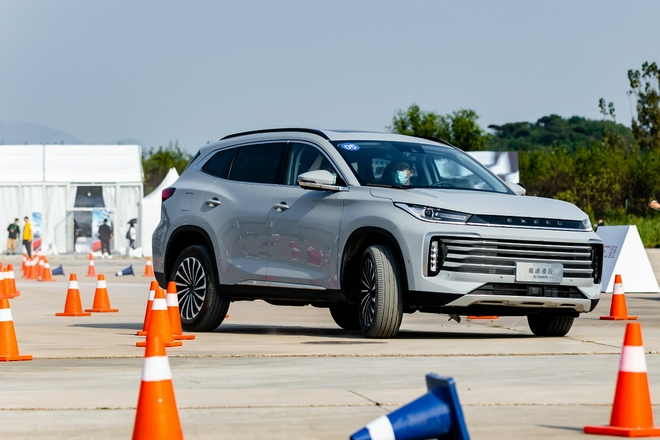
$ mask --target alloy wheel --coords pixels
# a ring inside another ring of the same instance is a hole
[[[191,320],[197,317],[204,303],[207,285],[206,276],[202,263],[197,258],[189,257],[182,261],[177,269],[175,280],[177,288],[181,317],[186,320]]]

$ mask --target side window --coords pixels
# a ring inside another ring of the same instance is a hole
[[[235,147],[230,149],[222,150],[216,153],[205,163],[201,169],[205,172],[213,176],[225,179],[227,179],[232,162],[237,150]]]
[[[240,148],[235,157],[229,175],[229,179],[237,181],[272,184],[279,183],[279,175],[283,154],[286,147],[286,143],[266,143],[245,146]]]
[[[297,185],[297,178],[299,175],[309,171],[324,170],[329,171],[335,179],[335,184],[344,186],[346,185],[333,166],[321,151],[314,147],[308,144],[292,143],[289,156],[287,163],[287,168],[285,182],[288,185]]]

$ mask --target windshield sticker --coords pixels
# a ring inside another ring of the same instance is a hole
[[[360,149],[360,148],[357,144],[351,143],[343,143],[339,145],[342,148],[349,151],[356,151]]]

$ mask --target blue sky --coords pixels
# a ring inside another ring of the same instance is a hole
[[[65,131],[87,143],[111,143],[124,139],[136,139],[146,147],[162,145],[175,140],[189,152],[232,132],[280,126],[304,126],[384,131],[396,110],[406,108],[412,103],[443,114],[462,108],[476,109],[482,126],[516,121],[535,121],[546,114],[599,118],[598,98],[615,102],[619,122],[630,125],[632,102],[628,96],[627,69],[639,69],[644,61],[660,61],[660,2],[558,1],[473,1],[467,2],[367,0],[310,2],[293,0],[267,1],[61,1],[0,0],[0,122],[34,122]]]

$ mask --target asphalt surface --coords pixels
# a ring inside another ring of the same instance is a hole
[[[601,321],[599,315],[608,315],[611,295],[604,295],[596,310],[577,319],[569,335],[563,338],[536,338],[528,329],[525,318],[449,321],[447,315],[406,314],[398,338],[374,341],[337,328],[326,309],[271,306],[261,301],[232,303],[227,320],[213,333],[196,334],[196,339],[168,350],[183,433],[187,439],[344,439],[374,419],[426,393],[424,375],[431,372],[454,378],[472,439],[583,439],[582,426],[608,424],[626,322]],[[63,310],[69,272],[77,273],[84,308],[91,307],[96,279],[87,277],[87,257],[53,256],[51,266],[62,264],[67,275],[50,284],[17,279],[21,296],[10,302],[21,354],[33,354],[34,360],[28,362],[0,363],[0,439],[115,439],[131,437],[140,384],[143,350],[135,347],[135,332],[141,329],[150,278],[141,276],[145,260],[131,259],[96,260],[96,271],[106,276],[111,304],[120,312],[81,317],[55,317]],[[629,314],[638,315],[642,324],[652,401],[660,399],[660,299],[658,295],[626,294]],[[132,263],[139,276],[117,277],[113,274]],[[648,250],[657,277],[660,271],[660,251]],[[20,268],[20,259],[2,255],[0,261]],[[653,405],[656,421],[660,415],[660,406]]]

